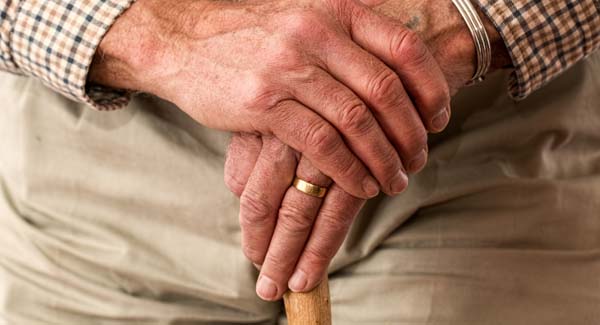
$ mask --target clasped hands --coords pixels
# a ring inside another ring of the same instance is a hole
[[[234,133],[228,151],[225,173],[225,180],[229,189],[240,197],[240,222],[242,230],[242,248],[247,258],[260,268],[256,291],[261,298],[270,301],[280,299],[285,291],[305,292],[315,287],[323,278],[332,259],[342,244],[353,221],[366,201],[374,193],[366,189],[367,198],[331,179],[337,175],[322,171],[307,154],[303,154],[284,143],[275,136],[246,133]],[[347,61],[344,77],[332,72],[332,77],[340,82],[335,87],[304,88],[316,99],[306,106],[321,105],[336,112],[338,119],[327,120],[341,133],[346,145],[378,181],[378,189],[389,195],[398,195],[408,186],[408,174],[417,173],[425,166],[428,157],[427,132],[437,133],[445,129],[450,117],[450,88],[440,67],[427,46],[409,28],[392,23],[396,34],[380,41],[389,43],[389,51],[382,51],[373,43],[359,43],[368,37],[352,37],[370,56],[356,47],[358,54]],[[330,188],[324,198],[311,197],[290,185],[296,177],[316,185]],[[342,176],[350,175],[359,186],[362,174],[350,172],[342,160],[333,165]],[[329,52],[329,55],[342,59],[344,55]],[[378,37],[386,35],[378,31]]]
[[[427,162],[427,133],[443,131],[450,119],[450,95],[466,82],[474,71],[472,43],[462,52],[458,43],[453,45],[454,52],[433,44],[447,44],[450,37],[438,28],[426,27],[410,29],[405,25],[408,19],[399,8],[442,7],[439,15],[460,26],[460,18],[447,12],[452,9],[429,1],[375,0],[273,0],[228,2],[222,1],[138,0],[114,25],[102,41],[97,59],[89,74],[94,83],[152,93],[174,103],[198,122],[210,127],[234,132],[226,164],[225,182],[241,198],[240,218],[243,251],[250,261],[261,268],[256,293],[265,300],[279,300],[288,288],[294,291],[307,291],[315,287],[323,277],[331,260],[341,245],[352,222],[366,200],[383,192],[389,195],[400,194],[408,185],[408,174],[420,171]],[[311,183],[330,188],[324,198],[312,197],[290,186],[296,176]],[[469,42],[468,32],[461,30],[459,38]]]
[[[323,277],[331,260],[339,249],[354,219],[366,201],[375,192],[363,185],[366,197],[337,181],[336,176],[351,176],[359,186],[362,175],[348,168],[344,160],[338,160],[333,166],[338,174],[322,171],[308,154],[301,154],[274,136],[243,133],[235,133],[231,141],[226,162],[225,181],[230,190],[240,197],[240,222],[242,229],[242,246],[246,257],[261,269],[256,288],[258,296],[266,300],[277,300],[289,289],[296,292],[308,291],[315,287]],[[450,117],[450,88],[441,69],[430,50],[412,30],[389,21],[372,18],[371,23],[380,25],[367,27],[364,20],[360,29],[352,29],[357,35],[348,35],[359,44],[351,48],[356,54],[351,55],[334,52],[327,54],[339,59],[347,71],[329,69],[330,76],[337,80],[337,84],[302,87],[314,100],[305,103],[309,107],[317,106],[336,111],[333,116],[316,111],[339,131],[349,149],[378,181],[378,189],[389,195],[397,195],[408,186],[408,173],[416,173],[424,167],[428,157],[427,132],[437,133],[445,129]],[[295,177],[329,189],[325,198],[312,197],[290,186]],[[326,174],[335,178],[334,184]],[[388,49],[376,43],[381,41]]]

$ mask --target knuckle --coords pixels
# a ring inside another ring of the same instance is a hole
[[[412,138],[413,138],[415,143],[417,143],[420,147],[421,150],[427,144],[428,136],[427,131],[422,127],[418,127],[413,131]]]
[[[435,105],[438,109],[441,107],[445,107],[449,105],[451,100],[450,92],[449,88],[448,83],[444,80],[439,87],[440,88],[436,91],[434,93],[431,100],[431,105]]]
[[[273,43],[269,50],[268,55],[264,60],[271,66],[281,67],[291,69],[300,67],[305,65],[306,60],[299,46],[294,43],[294,40],[284,37],[278,37]]]
[[[327,156],[333,153],[337,147],[338,139],[337,134],[326,124],[321,122],[317,122],[307,128],[306,135],[306,144],[314,149],[318,153],[323,156]]]
[[[273,208],[267,199],[254,191],[246,190],[243,194],[240,201],[240,223],[242,227],[261,225],[263,225],[271,221],[273,212]]]
[[[292,66],[288,69],[286,78],[296,81],[302,84],[314,84],[319,80],[323,79],[323,72],[316,66],[302,63],[302,66]]]
[[[345,209],[339,210],[335,210],[323,208],[319,217],[319,221],[322,225],[324,229],[330,233],[338,235],[345,235],[351,225],[353,220],[352,216],[347,215]]]
[[[295,162],[294,152],[286,145],[278,139],[271,136],[264,136],[264,142],[263,149],[261,152],[269,162],[271,166],[271,170],[286,170],[292,168],[291,164]]]
[[[283,100],[287,97],[286,93],[273,79],[273,77],[267,74],[257,73],[247,78],[244,83],[246,86],[245,91],[240,93],[242,105],[246,110],[252,113],[263,113],[275,107]]]
[[[263,263],[264,259],[265,252],[262,251],[252,244],[248,243],[245,243],[242,248],[243,253],[247,259],[251,261],[253,263],[259,264],[259,265]]]
[[[340,177],[344,179],[350,180],[354,181],[363,179],[366,175],[366,170],[364,169],[362,164],[357,161],[359,160],[353,159],[345,159],[339,160],[336,164],[336,168],[338,172]]]
[[[304,252],[307,264],[311,265],[311,269],[318,269],[322,267],[326,267],[334,256],[326,250],[320,247],[320,245],[316,245],[312,246],[306,248],[305,252]]]
[[[414,127],[408,130],[407,131],[405,150],[406,158],[411,159],[416,155],[420,153],[427,144],[427,131],[421,126],[417,127]]]
[[[403,91],[396,93],[392,103],[393,106],[402,109],[413,109],[414,105],[412,99],[406,91],[405,92],[403,88]]]
[[[433,116],[438,113],[442,109],[443,109],[449,105],[450,99],[449,90],[446,84],[444,86],[440,87],[436,90],[429,93],[424,99],[423,105],[425,109],[420,109],[426,111],[421,113],[427,113]]]
[[[306,211],[302,209],[286,205],[281,207],[280,212],[279,210],[278,226],[280,225],[287,234],[292,236],[303,235],[307,234],[312,228],[314,218]]]
[[[226,187],[233,193],[238,197],[240,197],[241,196],[243,192],[245,187],[245,183],[241,181],[235,176],[230,172],[226,172],[224,176],[224,179]]]
[[[336,18],[336,20],[346,32],[346,33],[351,34],[354,26],[357,26],[366,22],[369,23],[368,20],[372,14],[372,9],[364,6],[365,4],[370,7],[374,4],[368,4],[366,0],[357,1],[337,0],[325,0],[329,8]]]
[[[392,38],[390,50],[393,58],[400,61],[409,63],[416,66],[423,66],[429,63],[430,56],[427,47],[418,35],[413,31],[409,29],[404,29],[395,33]]]
[[[287,13],[281,17],[283,24],[278,25],[283,26],[284,30],[287,34],[295,39],[304,39],[311,36],[322,34],[323,28],[322,18],[316,11],[307,9],[299,9]]]
[[[356,135],[362,135],[371,130],[374,125],[374,119],[370,112],[360,100],[356,99],[350,99],[342,105],[342,109],[340,111],[340,128],[353,133]]]
[[[381,71],[375,75],[372,79],[369,86],[369,97],[376,103],[386,103],[393,102],[397,97],[400,92],[399,90],[403,88],[400,80],[398,76],[391,70],[386,68]]]
[[[398,170],[402,168],[402,164],[400,158],[395,151],[384,150],[377,156],[381,158],[381,169],[384,175],[394,175]],[[386,176],[385,181],[387,182],[392,181]]]
[[[322,186],[329,186],[331,183],[331,179],[326,175],[318,169],[305,157],[301,157],[299,161],[298,166],[296,171],[296,175],[309,182],[310,183]]]
[[[266,257],[265,258],[263,267],[263,271],[269,270],[269,273],[274,274],[289,274],[289,273],[293,267],[293,263],[295,263],[295,259],[288,258],[285,253],[285,248],[279,247],[278,249],[274,249],[270,247]]]
[[[423,120],[428,121],[444,109],[450,105],[450,101],[451,99],[448,84],[442,76],[439,80],[430,79],[430,81],[423,83],[423,88],[421,88],[415,96],[415,106],[419,111]]]

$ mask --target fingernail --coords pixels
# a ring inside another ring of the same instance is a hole
[[[395,195],[400,193],[404,191],[406,188],[408,184],[408,178],[406,174],[403,170],[399,170],[392,180],[391,187],[391,193]]]
[[[273,301],[276,297],[278,292],[277,285],[269,278],[263,275],[260,275],[256,287],[256,291],[259,297],[260,297],[264,300]]]
[[[419,171],[423,168],[426,163],[427,157],[427,151],[428,150],[424,149],[409,163],[409,170],[414,173],[415,172]]]
[[[260,271],[262,267],[261,265],[254,263],[253,262],[254,267],[258,270]]]
[[[294,292],[299,292],[305,289],[308,281],[306,274],[302,271],[300,270],[296,270],[290,279],[288,285],[290,289]]]
[[[449,121],[449,112],[448,114],[449,109],[448,108],[444,108],[440,113],[433,118],[431,123],[437,133],[443,130],[447,125]]]
[[[368,176],[367,176],[363,182],[363,189],[367,195],[371,198],[377,196],[379,193],[379,186],[377,182],[372,177]]]

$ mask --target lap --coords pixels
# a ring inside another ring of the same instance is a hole
[[[128,109],[116,112],[96,112],[54,94],[33,80],[2,76],[1,95],[11,104],[3,108],[0,123],[0,182],[2,191],[0,198],[0,314],[13,324],[159,324],[269,323],[279,312],[279,306],[260,301],[254,293],[255,269],[245,259],[240,249],[236,198],[228,192],[223,183],[223,150],[228,136],[195,125],[171,106],[151,98],[136,99]]]
[[[240,252],[237,201],[223,186],[222,169],[226,135],[199,127],[166,103],[146,98],[137,99],[126,111],[106,113],[94,112],[61,98],[31,80],[1,76],[2,94],[11,104],[4,109],[0,129],[0,315],[17,324],[163,324],[268,323],[277,318],[281,305],[261,302],[253,292],[256,273]],[[424,172],[412,178],[408,191],[398,197],[373,199],[359,217],[331,268],[331,290],[335,323],[399,323],[474,324],[588,323],[598,321],[598,282],[593,279],[600,268],[598,202],[600,191],[596,154],[600,141],[600,112],[592,103],[599,103],[598,54],[524,102],[516,104],[505,97],[501,80],[491,80],[477,89],[465,90],[454,103],[454,118],[449,130],[431,142],[431,161]]]
[[[475,89],[465,91],[454,103],[454,117],[449,135],[432,147],[430,162],[424,172],[413,178],[406,192],[395,199],[385,198],[369,204],[357,221],[334,264],[335,273],[330,277],[334,318],[342,324],[365,324],[378,323],[413,324],[587,324],[600,322],[600,288],[596,275],[600,269],[600,157],[597,153],[600,146],[600,94],[600,55],[595,55],[524,102],[514,103],[503,96],[489,91],[495,80]]]

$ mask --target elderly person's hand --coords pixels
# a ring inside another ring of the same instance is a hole
[[[262,266],[256,289],[259,296],[266,300],[278,300],[289,288],[295,291],[305,291],[317,285],[323,277],[329,263],[341,245],[353,220],[365,201],[348,194],[336,184],[331,185],[331,180],[317,169],[305,158],[273,137],[261,137],[245,134],[235,134],[232,139],[226,163],[226,182],[234,193],[241,196],[240,221],[242,229],[242,245],[245,255],[258,266]],[[324,199],[308,195],[290,186],[295,174],[299,178],[316,185],[329,188]]]
[[[315,287],[323,277],[329,263],[341,245],[352,222],[365,201],[347,193],[336,184],[331,185],[325,199],[313,197],[299,191],[290,185],[295,176],[318,186],[327,187],[331,184],[330,179],[313,166],[307,159],[274,138],[243,134],[234,134],[229,148],[225,172],[225,179],[228,186],[236,195],[241,196],[240,219],[242,230],[242,243],[245,254],[255,264],[262,265],[256,291],[264,300],[278,300],[288,287],[294,291],[307,291]],[[409,25],[420,33],[432,50],[443,69],[452,93],[463,87],[475,70],[474,46],[461,18],[451,5],[436,2],[404,0],[369,0],[380,5],[377,10]],[[494,69],[504,65],[510,61],[498,35],[491,27],[489,31],[494,45]]]
[[[443,75],[424,43],[408,29],[378,15],[356,0],[290,0],[244,1],[138,0],[114,25],[104,38],[90,73],[91,82],[151,93],[173,102],[198,122],[212,128],[274,136],[305,156],[320,170],[327,174],[342,188],[356,197],[367,198],[377,195],[380,189],[389,194],[397,194],[405,188],[407,179],[403,161],[409,171],[420,170],[426,159],[426,130],[441,130],[448,121],[449,90]]]

